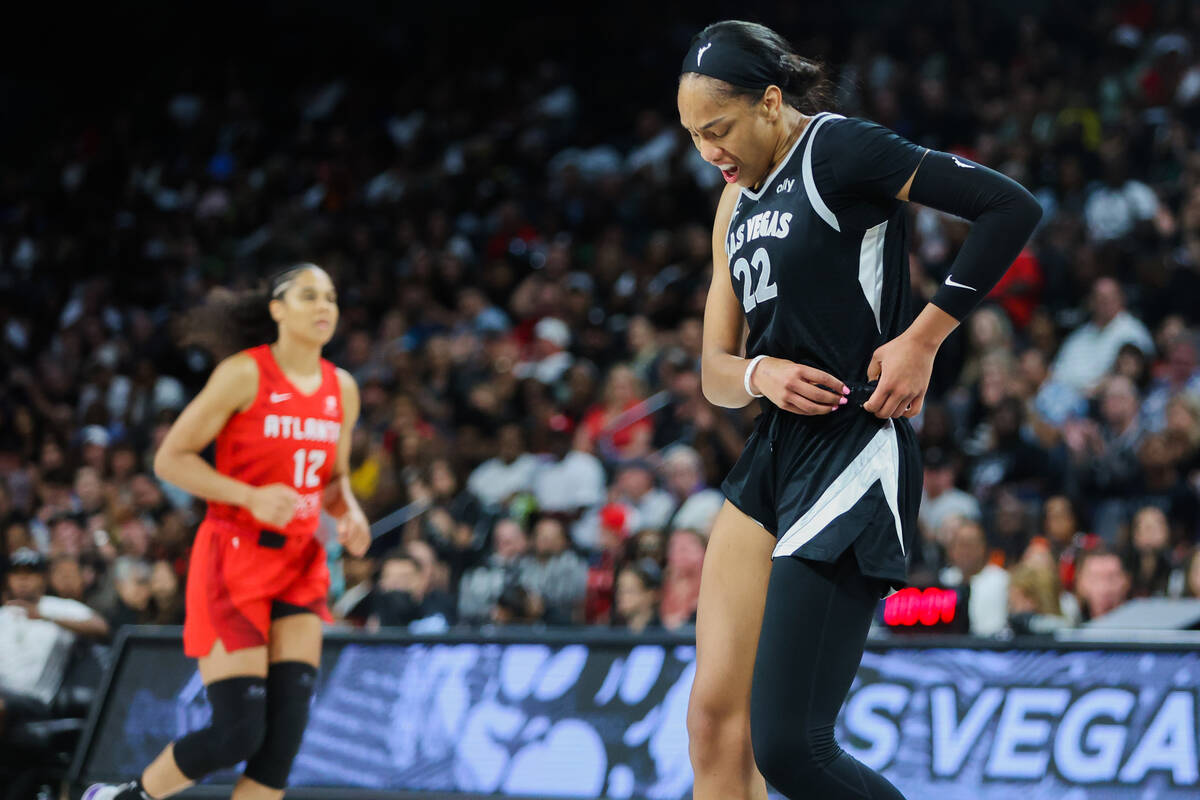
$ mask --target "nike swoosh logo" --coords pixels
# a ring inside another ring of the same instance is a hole
[[[952,280],[952,276],[948,274],[944,282],[944,284],[951,287],[967,289],[971,291],[976,291],[975,288]]]
[[[700,66],[703,57],[705,53],[712,46],[712,42],[702,47],[698,50],[697,59],[697,66]]]
[[[293,395],[290,393],[274,393],[274,392],[270,394],[269,399],[271,403],[277,403],[288,399]]]
[[[974,165],[962,162],[956,157],[952,155],[952,159],[957,166],[961,168],[974,169]]]

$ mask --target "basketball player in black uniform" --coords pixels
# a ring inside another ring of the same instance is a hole
[[[914,545],[921,480],[918,446],[907,418],[920,411],[939,344],[1000,278],[1030,236],[1042,212],[1031,195],[1008,178],[965,159],[919,147],[875,124],[817,111],[820,68],[798,56],[781,36],[760,25],[726,20],[697,34],[683,62],[678,98],[681,121],[705,159],[720,168],[727,182],[713,226],[714,267],[704,323],[703,390],[713,404],[738,408],[761,396],[763,413],[723,486],[728,500],[715,522],[702,575],[697,631],[697,670],[687,719],[697,800],[766,797],[762,776],[788,797],[902,799],[892,784],[842,751],[834,739],[834,722],[860,662],[872,615],[881,595],[906,583],[906,563]],[[913,320],[910,309],[905,200],[909,199],[975,222],[939,293]]]

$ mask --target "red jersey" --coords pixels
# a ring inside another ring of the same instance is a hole
[[[216,469],[220,473],[254,486],[282,483],[296,489],[301,498],[296,514],[281,533],[299,536],[311,535],[316,531],[323,502],[323,492],[335,465],[343,418],[340,387],[335,366],[321,359],[322,383],[311,396],[300,393],[276,363],[269,344],[243,351],[258,363],[259,377],[256,398],[246,410],[233,414],[216,438]],[[208,517],[238,524],[252,529],[265,527],[244,508],[211,501],[208,505]]]

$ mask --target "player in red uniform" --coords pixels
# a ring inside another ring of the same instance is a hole
[[[321,350],[334,333],[338,317],[337,296],[328,274],[313,264],[300,264],[273,277],[266,292],[219,296],[193,313],[185,323],[190,339],[218,353],[240,350],[217,365],[208,383],[174,423],[155,457],[155,472],[163,479],[209,501],[207,516],[197,532],[189,569],[184,645],[187,655],[197,658],[214,716],[208,728],[190,733],[165,748],[136,781],[123,785],[94,785],[84,793],[84,800],[140,800],[168,797],[214,770],[248,762],[232,796],[236,800],[282,798],[291,764],[300,746],[319,662],[329,580],[324,548],[315,536],[322,507],[338,519],[338,538],[351,554],[362,555],[371,541],[367,521],[352,494],[348,478],[351,434],[359,413],[359,392],[351,376],[321,358]],[[198,454],[216,439],[215,469]]]

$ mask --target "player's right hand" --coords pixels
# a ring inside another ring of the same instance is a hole
[[[256,520],[268,526],[278,529],[284,528],[293,518],[297,510],[301,495],[292,488],[281,482],[264,486],[256,487],[252,490],[247,508]]]
[[[848,387],[840,380],[819,369],[778,358],[767,357],[760,361],[751,376],[751,386],[778,407],[786,411],[803,415],[819,415],[831,413],[847,403]]]

